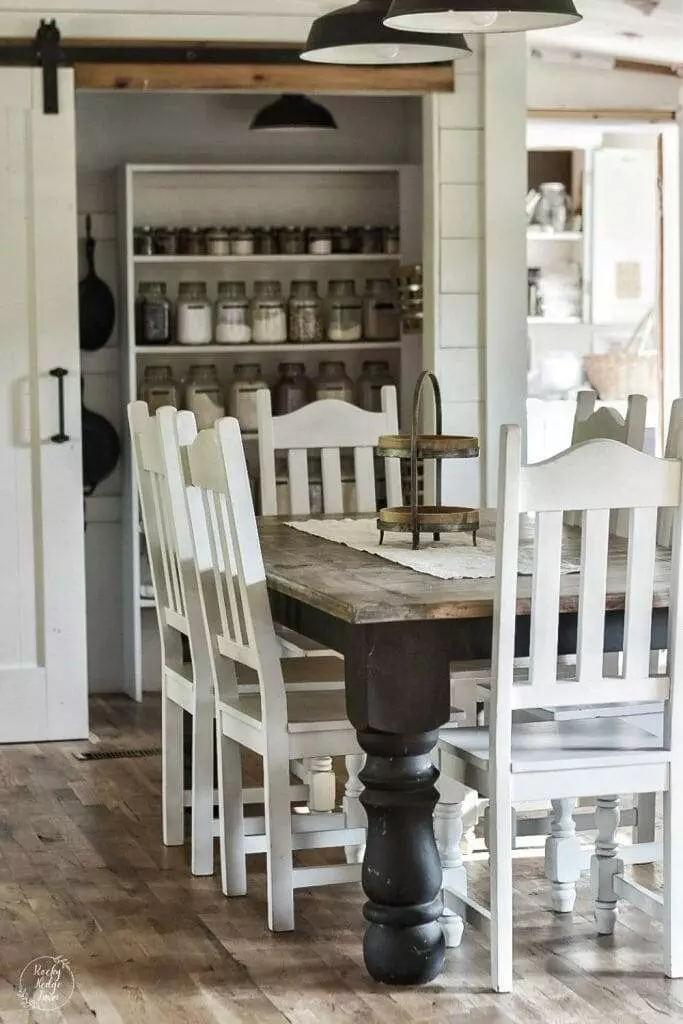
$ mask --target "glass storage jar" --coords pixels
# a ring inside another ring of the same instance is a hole
[[[303,228],[294,226],[289,226],[280,230],[280,253],[287,255],[302,255],[306,253],[306,236]]]
[[[541,196],[535,212],[535,218],[540,227],[549,232],[561,233],[566,230],[571,204],[564,184],[557,182],[548,182],[540,185],[540,192]]]
[[[227,229],[222,227],[213,227],[208,229],[205,236],[206,249],[207,255],[218,256],[224,256],[230,254],[230,235]]]
[[[398,227],[388,227],[383,230],[383,252],[390,255],[398,255],[400,251],[400,233]]]
[[[284,415],[295,411],[306,405],[310,394],[311,384],[305,373],[305,365],[301,363],[281,363],[278,368],[279,375],[273,390],[273,410],[276,415]]]
[[[268,344],[275,344],[287,342],[287,320],[286,307],[280,282],[259,280],[254,283],[254,295],[251,306],[252,314],[252,338],[255,343]]]
[[[364,338],[369,341],[385,341],[398,339],[400,332],[400,317],[395,287],[391,279],[381,279],[377,278],[367,280],[363,304],[363,316]]]
[[[324,361],[319,364],[319,373],[314,382],[315,400],[334,399],[353,403],[353,383],[347,375],[344,361]]]
[[[147,365],[144,370],[143,380],[140,389],[140,399],[147,403],[150,414],[154,415],[159,408],[166,406],[172,406],[178,409],[180,402],[180,386],[173,378],[170,366],[160,365]]]
[[[296,343],[321,343],[324,339],[324,323],[323,304],[317,290],[317,283],[312,280],[292,281],[290,293],[288,310],[289,340]]]
[[[308,252],[312,255],[330,255],[332,252],[332,230],[327,228],[313,228],[308,231]]]
[[[333,252],[341,254],[352,254],[355,250],[354,230],[346,226],[333,229]]]
[[[213,312],[211,303],[207,296],[207,287],[205,282],[181,282],[179,286],[176,316],[177,321],[176,338],[178,344],[189,345],[201,345],[210,344],[212,339]]]
[[[181,254],[190,255],[206,255],[206,239],[204,230],[197,227],[186,227],[179,230],[179,246]]]
[[[225,415],[224,396],[218,379],[216,366],[212,364],[191,365],[185,395],[185,407],[195,415],[198,430],[206,429],[212,427],[217,420]]]
[[[223,281],[218,283],[218,296],[216,304],[216,320],[215,339],[217,343],[226,344],[242,344],[249,343],[252,338],[249,303],[246,293],[245,282]]]
[[[382,229],[367,225],[361,229],[360,236],[360,252],[366,255],[382,253]]]
[[[156,253],[165,256],[174,256],[178,254],[178,233],[176,229],[172,227],[162,227],[155,230],[154,235],[154,248]]]
[[[240,227],[232,233],[230,241],[230,248],[233,255],[241,256],[254,255],[255,241],[254,233],[251,229],[244,227]]]
[[[152,256],[154,251],[154,240],[153,231],[150,226],[143,226],[139,227],[135,227],[133,233],[133,247],[135,255]]]
[[[144,345],[162,345],[169,344],[171,340],[171,304],[166,295],[166,285],[162,282],[141,282],[139,286],[139,294],[136,306],[137,336],[138,343]]]
[[[229,387],[229,413],[238,420],[241,430],[247,432],[255,432],[258,428],[256,395],[259,390],[267,389],[268,385],[262,375],[260,364],[236,364],[234,368],[234,376]]]
[[[373,412],[382,412],[381,395],[382,386],[395,385],[395,380],[392,375],[387,361],[379,360],[377,361],[364,361],[362,368],[362,372],[357,381],[357,402],[360,407]]]
[[[348,280],[333,280],[329,281],[328,298],[328,312],[327,335],[329,342],[351,342],[360,341],[362,337],[362,300],[356,295],[354,279]]]
[[[278,253],[278,248],[276,232],[270,227],[264,227],[255,231],[255,250],[258,255],[274,255]]]

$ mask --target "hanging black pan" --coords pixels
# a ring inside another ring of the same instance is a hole
[[[79,284],[79,325],[81,349],[88,351],[98,350],[106,344],[113,330],[115,314],[115,307],[113,295],[106,283],[95,272],[95,241],[92,236],[91,217],[89,213],[86,218],[86,257],[88,268],[86,275]]]
[[[98,485],[111,474],[119,461],[120,453],[120,442],[116,430],[105,417],[86,408],[82,401],[82,445],[83,487],[85,496],[91,496]],[[83,382],[80,390],[83,394]]]

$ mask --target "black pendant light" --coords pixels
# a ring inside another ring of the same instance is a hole
[[[440,0],[393,0],[385,22],[386,26],[399,31],[431,33],[466,32],[493,32],[502,33],[559,27],[581,21],[581,16],[571,0]]]
[[[314,22],[301,58],[306,61],[333,64],[360,65],[397,65],[420,64],[448,61],[468,56],[471,52],[464,38],[456,34],[435,34],[428,37],[412,32],[398,32],[382,24],[390,6],[390,0],[359,0],[355,4],[323,15]]]
[[[254,117],[250,126],[251,130],[275,132],[313,131],[322,131],[337,130],[337,125],[331,113],[323,106],[300,94],[284,94],[280,98],[264,107]]]

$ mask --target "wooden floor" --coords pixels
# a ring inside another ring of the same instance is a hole
[[[297,933],[273,937],[265,928],[263,858],[251,859],[250,896],[226,902],[213,879],[191,879],[184,849],[164,849],[160,840],[160,758],[79,763],[72,755],[86,743],[0,748],[0,1022],[36,1020],[98,1021],[102,1024],[210,1024],[273,1024],[290,1020],[296,1024],[438,1022],[545,1024],[683,1021],[683,982],[667,982],[660,972],[660,928],[633,909],[624,909],[614,939],[596,939],[586,879],[582,884],[574,918],[558,918],[547,911],[547,891],[539,858],[516,860],[515,995],[498,997],[488,991],[488,951],[484,938],[467,930],[461,949],[448,953],[446,970],[440,980],[421,990],[393,990],[374,984],[364,973],[361,957],[361,892],[358,886],[331,887],[297,894]],[[15,991],[24,965],[36,957],[56,954],[69,958],[76,990],[61,1014],[28,1014]],[[103,743],[131,746],[158,745],[158,700],[150,699],[140,708],[122,698],[93,701],[91,728]],[[486,888],[486,865],[477,864],[473,871],[477,883]]]

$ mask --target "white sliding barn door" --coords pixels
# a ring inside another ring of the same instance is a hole
[[[80,410],[80,368],[78,330],[74,94],[72,71],[59,70],[59,115],[43,114],[42,75],[38,69],[0,69],[0,743],[87,737],[88,732],[83,513]],[[49,371],[64,368],[65,443],[51,440],[60,430],[58,381]]]

